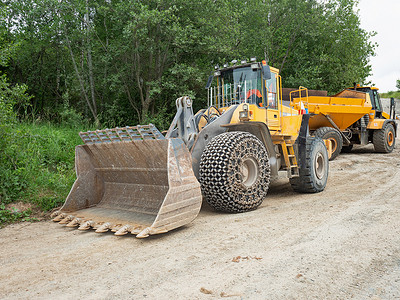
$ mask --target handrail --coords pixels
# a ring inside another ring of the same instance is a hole
[[[294,107],[294,106],[292,98],[292,93],[296,93],[297,92],[299,93],[299,97],[297,98],[301,99],[298,101],[302,102],[302,91],[305,91],[306,93],[306,102],[305,100],[304,105],[307,109],[309,108],[308,97],[309,97],[308,93],[308,89],[305,87],[301,86],[300,85],[298,90],[294,90],[289,93],[290,99],[290,105],[293,109]]]
[[[278,92],[279,90],[279,96],[277,97],[278,99],[278,104],[280,116],[281,119],[282,117],[282,104],[283,106],[282,101],[282,79],[281,75],[278,75],[278,81],[279,87]]]
[[[216,86],[212,86],[208,88],[207,96],[208,98],[208,107],[213,105],[219,108],[229,106],[233,104],[242,103],[248,103],[250,99],[247,98],[247,93],[252,90],[256,89],[259,90],[256,85],[250,80],[245,80],[241,84],[237,84],[235,89],[235,83],[226,84],[222,84],[222,82],[218,81]],[[266,105],[264,97],[263,98],[263,105]],[[261,89],[263,94],[265,92]]]

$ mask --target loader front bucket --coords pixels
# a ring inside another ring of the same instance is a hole
[[[98,232],[114,231],[117,236],[129,233],[136,234],[139,239],[154,234],[163,233],[191,222],[198,215],[202,200],[200,186],[193,172],[191,162],[191,156],[182,139],[165,139],[158,131],[137,135],[138,127],[109,129],[108,132],[100,131],[81,133],[82,139],[87,143],[76,147],[76,153],[75,162],[77,178],[62,208],[57,212],[54,220],[71,227],[78,226],[82,230],[93,228]]]

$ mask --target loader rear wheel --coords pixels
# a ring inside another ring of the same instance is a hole
[[[256,209],[262,202],[266,195],[268,190],[270,179],[270,166],[267,152],[261,141],[255,136],[249,133],[236,131],[223,133],[213,138],[208,144],[201,157],[199,173],[199,179],[204,197],[211,207],[219,211],[238,213]]]
[[[328,177],[329,166],[328,153],[325,145],[322,139],[318,137],[308,137],[306,141],[305,150],[305,156],[302,162],[298,162],[300,163],[299,177],[294,177],[290,179],[290,183],[293,189],[298,192],[307,193],[314,193],[323,191],[326,185]]]
[[[383,128],[379,130],[375,130],[373,133],[373,142],[374,148],[376,152],[387,153],[389,153],[393,151],[395,144],[395,133],[393,125],[390,123],[388,123],[383,126]]]
[[[314,133],[315,138],[316,137],[320,137],[321,139],[330,140],[332,145],[332,154],[329,160],[333,160],[340,154],[343,144],[343,139],[340,132],[336,129],[331,127],[320,127],[322,128],[318,128]]]

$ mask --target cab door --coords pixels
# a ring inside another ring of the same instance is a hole
[[[266,122],[270,130],[280,130],[280,116],[278,96],[278,76],[275,72],[271,72],[271,79],[263,80],[264,86],[263,93],[264,91],[264,99],[265,106],[267,110],[267,118]]]

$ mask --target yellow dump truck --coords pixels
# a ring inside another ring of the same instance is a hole
[[[356,86],[353,88],[346,89],[335,95],[331,96],[319,96],[309,95],[307,89],[302,87],[296,90],[290,92],[290,106],[296,109],[300,110],[302,105],[311,115],[309,122],[310,131],[315,136],[325,139],[329,139],[332,143],[332,154],[330,159],[335,159],[341,152],[350,152],[354,144],[365,145],[372,142],[376,152],[388,153],[394,150],[397,129],[397,125],[395,121],[395,111],[394,102],[391,103],[390,114],[383,111],[377,88],[373,87],[366,87]]]
[[[279,70],[268,66],[265,61],[234,62],[221,68],[217,67],[207,83],[208,107],[194,114],[191,99],[185,96],[176,100],[177,112],[165,136],[152,125],[107,129],[79,133],[85,145],[76,146],[76,168],[77,178],[62,208],[54,214],[54,221],[84,230],[94,228],[97,232],[114,231],[116,235],[133,234],[140,238],[169,231],[188,223],[196,217],[201,207],[203,197],[215,210],[234,213],[250,211],[257,208],[267,195],[271,178],[281,172],[287,176],[293,189],[298,192],[313,193],[323,191],[327,182],[330,141],[309,135],[309,114],[299,114],[297,110],[282,104],[281,81]]]

